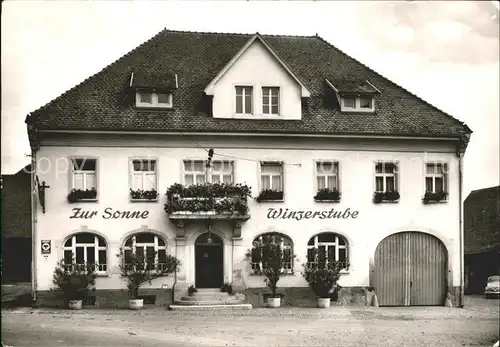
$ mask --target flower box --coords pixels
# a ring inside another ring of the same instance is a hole
[[[423,197],[422,200],[424,204],[441,202],[445,202],[447,198],[448,194],[449,193],[443,192],[426,192]]]
[[[250,196],[250,189],[247,185],[218,183],[210,184],[204,184],[194,185],[185,187],[179,184],[172,185],[167,191],[168,202],[165,205],[164,209],[169,215],[181,211],[186,211],[191,213],[189,214],[197,213],[205,215],[230,214],[238,214],[245,215],[248,213],[247,196]]]
[[[283,201],[284,196],[284,192],[270,189],[263,189],[256,198],[257,203],[258,202],[269,201]]]
[[[130,191],[131,199],[137,201],[143,200],[148,201],[156,200],[158,196],[158,192],[154,189],[148,190],[144,190],[138,189],[140,190],[134,190],[130,189]]]
[[[399,200],[400,196],[399,192],[395,191],[387,191],[385,192],[375,192],[374,194],[373,201],[374,203],[391,202],[396,202]]]
[[[325,188],[324,189],[320,189],[314,197],[315,202],[336,202],[340,201],[340,198],[341,194],[338,190],[334,189],[331,189]]]
[[[97,192],[95,188],[89,189],[91,190],[72,189],[70,193],[68,194],[67,199],[69,203],[73,203],[75,202],[89,200],[87,201],[92,201],[97,199]]]

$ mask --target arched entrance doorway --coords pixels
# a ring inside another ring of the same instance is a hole
[[[420,232],[401,232],[389,236],[382,240],[376,248],[374,260],[374,285],[378,298],[380,306],[420,306],[443,305],[447,289],[447,261],[448,257],[446,247],[439,239],[429,234]]]
[[[218,236],[210,232],[200,235],[195,242],[195,287],[200,288],[220,288],[223,283],[223,240]]]

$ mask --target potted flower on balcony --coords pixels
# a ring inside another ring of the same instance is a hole
[[[95,280],[97,275],[95,271],[95,264],[78,264],[75,262],[69,264],[61,260],[58,264],[54,271],[53,278],[53,282],[56,291],[62,292],[66,305],[71,309],[78,310],[82,308],[82,301],[88,296],[88,292],[95,289]]]
[[[448,195],[446,192],[432,192],[426,191],[423,198],[422,199],[423,203],[426,204],[434,202],[438,202],[446,200],[446,199]]]
[[[336,189],[335,188],[331,189],[327,188],[323,188],[323,189],[318,190],[317,194],[314,196],[314,200],[320,202],[336,202],[340,201],[340,199],[341,193]]]
[[[144,258],[144,256],[130,252],[125,252],[120,247],[120,252],[116,255],[120,260],[120,275],[126,282],[129,295],[129,309],[141,309],[143,306],[143,300],[139,295],[139,290],[143,285],[147,283],[151,284],[152,280],[174,273],[180,265],[180,261],[175,257],[167,254],[163,263],[156,263],[154,259],[157,259],[157,252],[151,255],[151,258]]]
[[[400,196],[399,192],[395,191],[386,191],[384,192],[376,192],[374,193],[373,202],[376,203],[380,203],[386,201],[388,201],[395,202],[399,200]]]
[[[68,202],[72,203],[83,200],[92,200],[97,198],[97,192],[95,187],[92,187],[89,191],[89,189],[84,190],[80,189],[72,189],[70,193],[68,194],[67,198]]]
[[[255,243],[252,250],[247,251],[246,256],[247,258],[251,258],[253,254],[259,253],[261,255],[260,259],[263,267],[258,267],[253,269],[255,275],[263,275],[266,277],[264,281],[267,287],[270,289],[271,293],[265,296],[268,307],[273,308],[280,307],[281,303],[282,294],[277,294],[277,285],[279,281],[285,274],[284,270],[286,265],[291,263],[291,259],[295,257],[291,251],[285,253],[282,248],[282,241],[280,237],[272,237],[260,243]]]
[[[263,189],[256,198],[255,198],[257,202],[268,201],[279,201],[283,200],[284,194],[284,193],[285,192],[271,189]]]
[[[316,262],[310,262],[303,264],[304,270],[302,274],[312,290],[317,297],[317,307],[322,308],[326,308],[330,307],[331,297],[337,286],[337,283],[340,277],[341,270],[345,268],[346,266],[345,262],[327,260],[325,253],[318,253],[316,249],[314,249]]]

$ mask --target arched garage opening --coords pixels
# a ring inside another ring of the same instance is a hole
[[[422,306],[443,305],[447,291],[447,263],[448,255],[445,245],[435,236],[426,233],[410,231],[393,234],[382,240],[376,248],[374,260],[374,285],[378,298],[380,306]]]

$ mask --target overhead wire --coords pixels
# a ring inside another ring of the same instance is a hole
[[[224,157],[236,159],[248,161],[261,163],[263,161],[249,158],[245,158],[226,154],[220,153],[214,150],[213,151],[213,155],[217,155],[221,157]],[[189,141],[193,142],[199,148],[204,150],[208,153],[210,153],[210,150],[203,146],[198,142],[193,139],[188,135],[183,133],[184,132],[179,132],[181,135],[189,139]],[[302,167],[300,163],[283,163],[283,165],[294,166]]]

